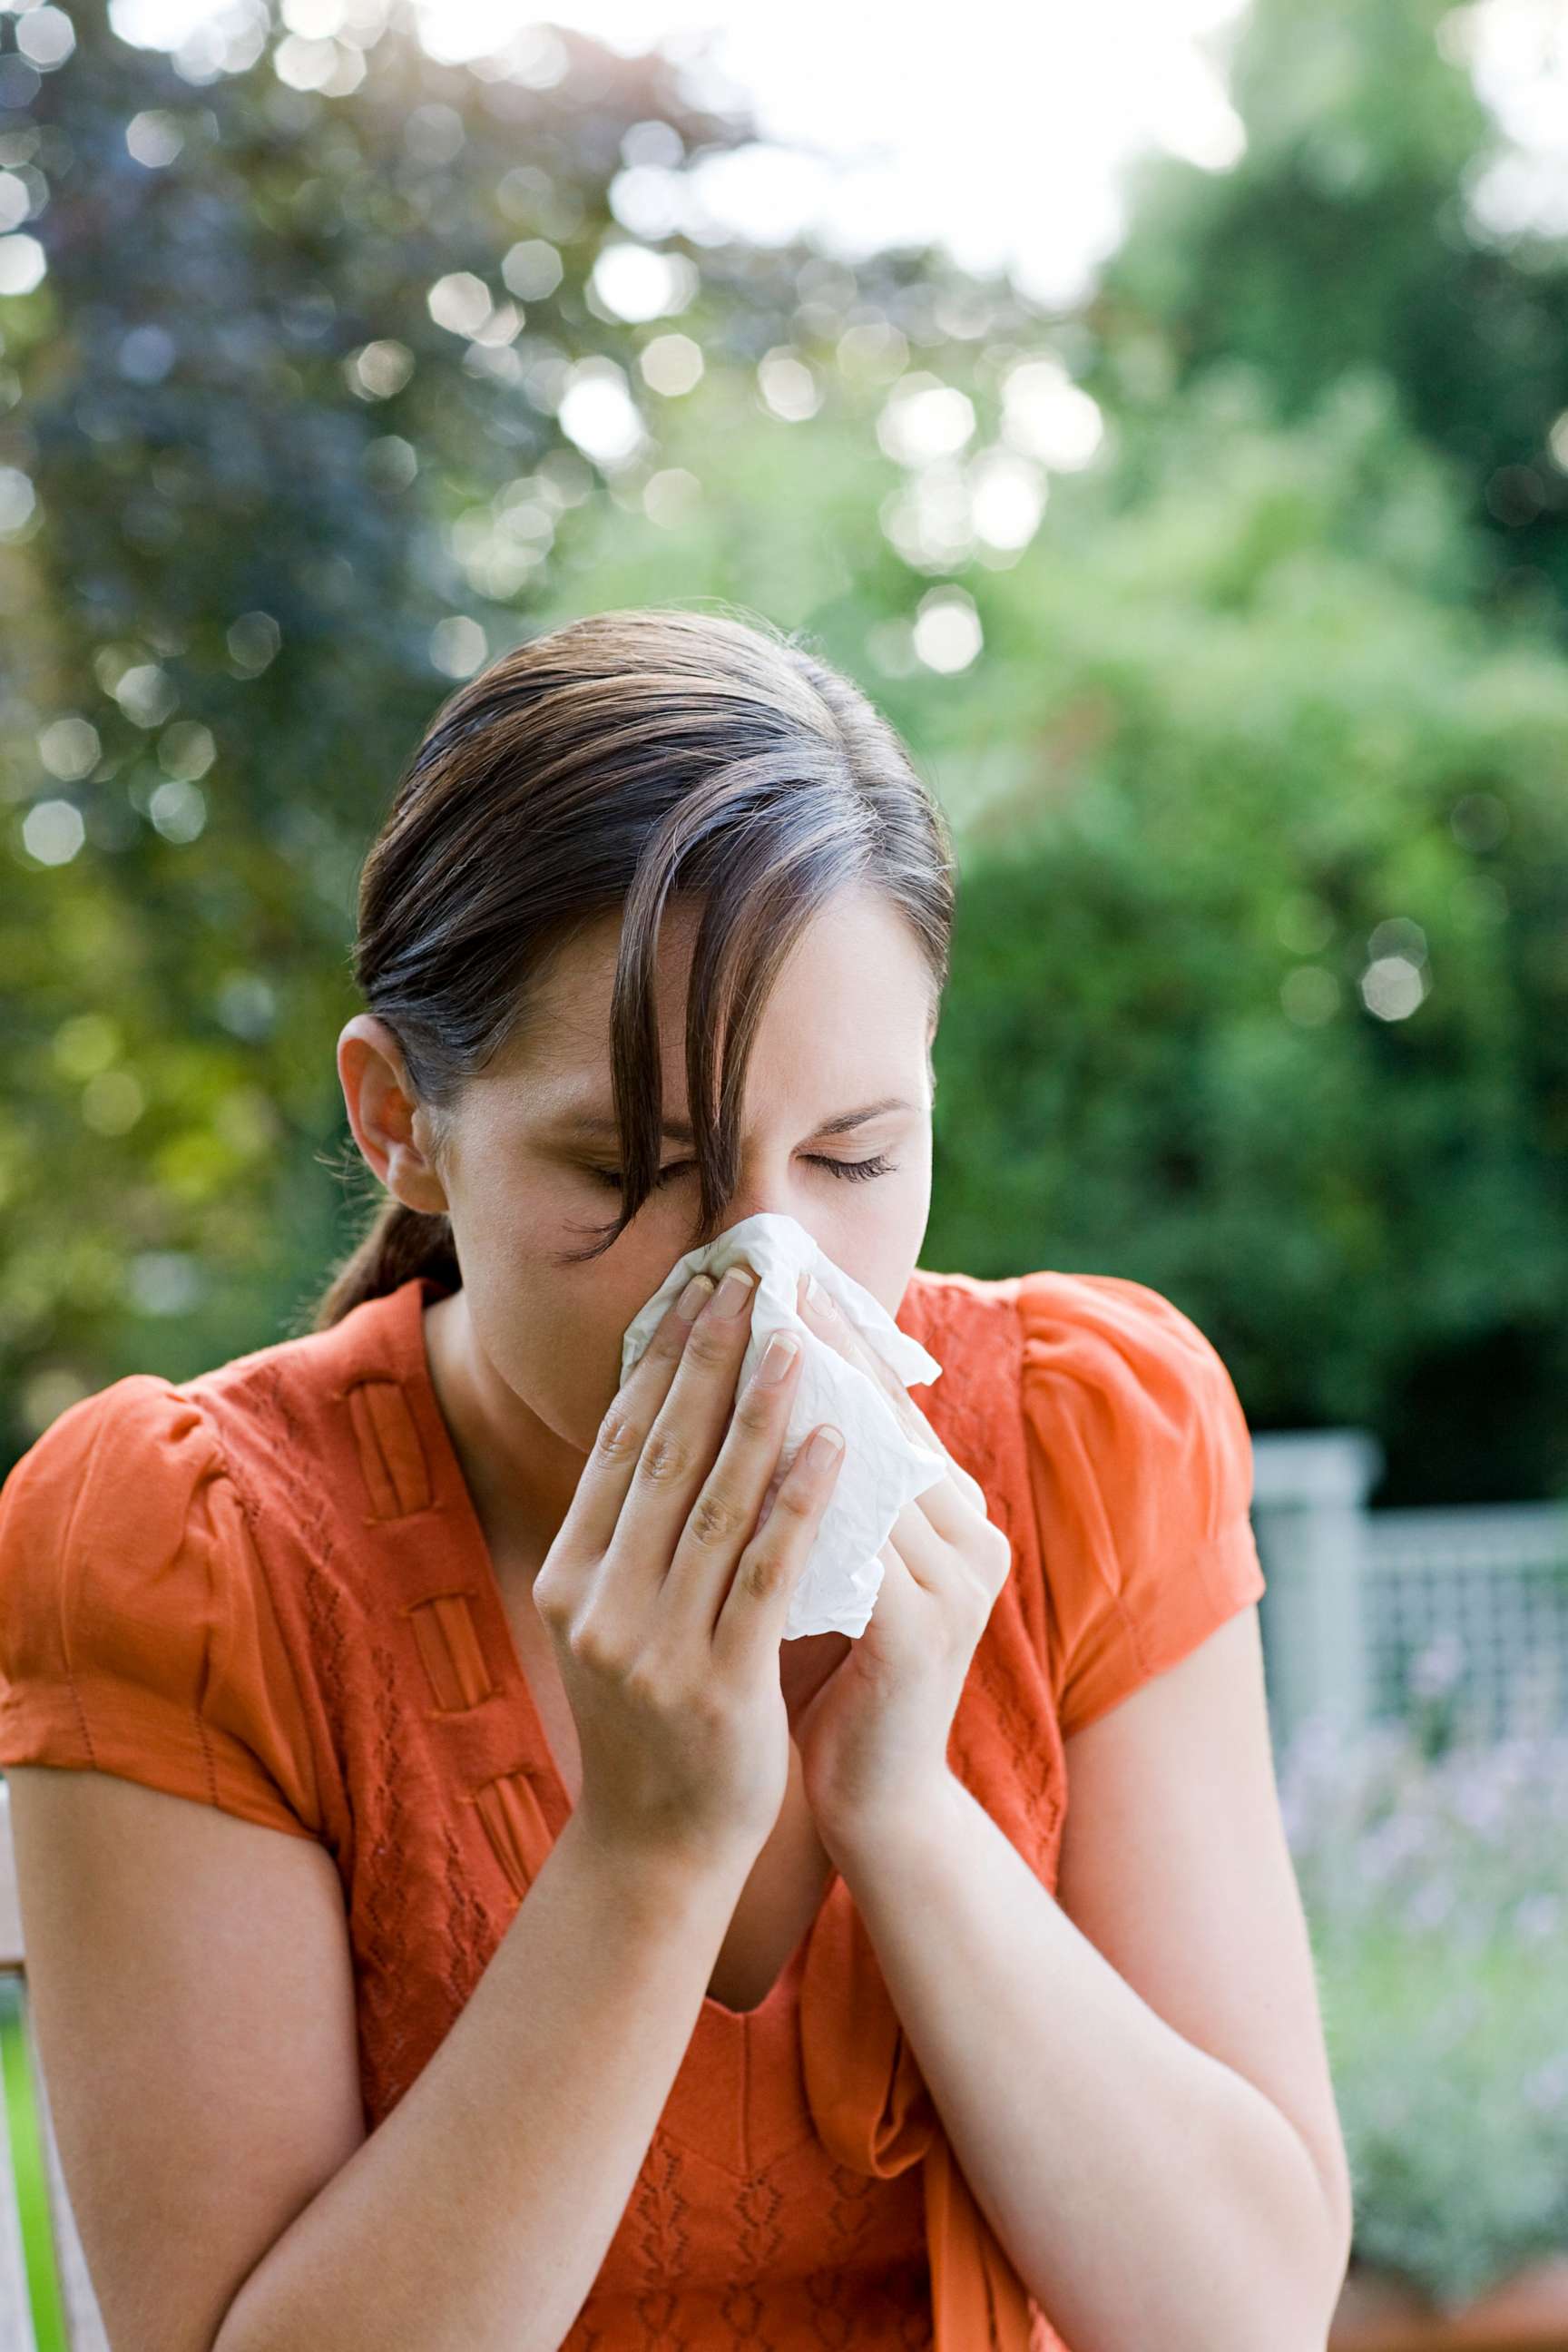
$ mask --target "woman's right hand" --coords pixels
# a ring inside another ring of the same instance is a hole
[[[805,1444],[757,1526],[788,1422],[800,1361],[798,1350],[773,1383],[765,1358],[737,1399],[734,1387],[750,1331],[754,1277],[743,1287],[738,1313],[724,1315],[722,1288],[700,1301],[693,1325],[672,1305],[606,1413],[568,1510],[532,1588],[576,1722],[583,1763],[576,1816],[599,1843],[627,1853],[749,1867],[776,1822],[789,1779],[789,1721],[779,1676],[779,1646],[791,1592],[809,1553],[844,1455]]]

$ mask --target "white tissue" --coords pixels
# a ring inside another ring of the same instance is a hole
[[[847,1451],[813,1546],[790,1598],[783,1639],[834,1630],[858,1638],[869,1621],[885,1570],[879,1554],[903,1507],[946,1473],[948,1460],[941,1448],[908,1437],[880,1385],[810,1329],[796,1309],[797,1280],[803,1270],[815,1274],[863,1339],[907,1387],[934,1381],[942,1367],[901,1328],[871,1295],[827,1257],[796,1219],[778,1213],[757,1213],[736,1223],[707,1246],[684,1255],[627,1328],[623,1341],[621,1376],[623,1383],[676,1297],[694,1272],[720,1276],[735,1260],[743,1260],[759,1277],[737,1391],[750,1377],[773,1332],[783,1328],[798,1336],[804,1351],[792,1411],[766,1499],[771,1499],[807,1435],[822,1423],[834,1423],[845,1434]]]

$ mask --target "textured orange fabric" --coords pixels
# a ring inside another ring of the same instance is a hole
[[[569,1813],[427,1367],[422,1312],[441,1289],[421,1276],[321,1333],[258,1349],[181,1386],[134,1374],[68,1409],[22,1458],[0,1490],[0,1761],[106,1770],[326,1844],[340,1872],[354,1972],[365,2126],[381,2124],[451,2030]],[[1196,1328],[1158,1293],[1121,1278],[1037,1272],[999,1281],[917,1272],[897,1318],[944,1366],[942,1379],[910,1392],[952,1454],[979,1479],[1015,1557],[961,1696],[948,1761],[1049,1889],[1068,1798],[1063,1738],[1173,1664],[1264,1589],[1247,1519],[1251,1445],[1224,1364]],[[770,1995],[746,2013],[707,1997],[619,2227],[567,2342],[568,2352],[853,2346],[857,2352],[1066,2352],[988,2226],[950,2149],[847,1885],[838,1874]]]

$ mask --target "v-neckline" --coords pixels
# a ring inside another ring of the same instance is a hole
[[[432,1276],[416,1275],[393,1296],[401,1313],[389,1317],[396,1370],[410,1402],[429,1463],[437,1504],[447,1515],[454,1548],[474,1578],[474,1598],[489,1625],[491,1643],[510,1695],[518,1706],[535,1773],[547,1785],[554,1811],[563,1827],[575,1810],[545,1731],[542,1717],[517,1644],[491,1552],[436,1390],[430,1369],[424,1318],[427,1305],[450,1293]],[[837,1868],[830,1874],[816,1909],[761,2001],[749,2010],[735,2010],[705,1990],[701,2011],[744,2028],[771,2010],[803,1969],[805,1951],[840,1879]]]

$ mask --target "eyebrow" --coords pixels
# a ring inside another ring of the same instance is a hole
[[[887,1097],[853,1111],[843,1112],[823,1121],[812,1131],[816,1135],[834,1135],[847,1132],[872,1118],[888,1112],[918,1110],[920,1107],[903,1097]],[[557,1122],[558,1133],[581,1139],[618,1139],[618,1126],[612,1115],[584,1114]],[[661,1129],[663,1136],[689,1144],[695,1140],[692,1127],[684,1121],[666,1118]]]

